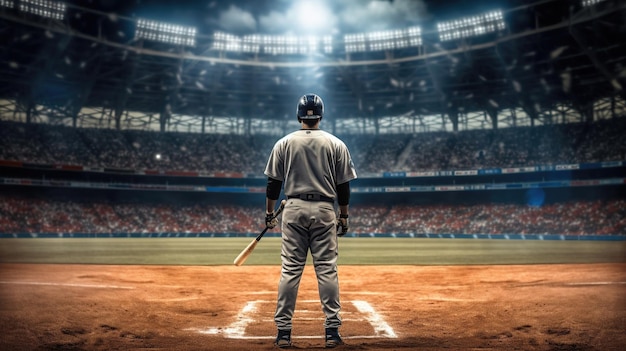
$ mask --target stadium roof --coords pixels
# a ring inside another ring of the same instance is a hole
[[[407,128],[407,117],[414,130],[436,130],[446,123],[460,128],[479,119],[481,124],[493,128],[495,122],[514,121],[516,116],[496,117],[505,110],[519,110],[533,121],[546,122],[557,109],[573,110],[584,119],[592,119],[590,110],[599,99],[623,102],[626,79],[626,4],[616,0],[459,1],[361,0],[327,1],[325,6],[308,7],[311,1],[121,1],[58,1],[1,0],[0,5],[0,35],[2,39],[0,69],[0,119],[22,114],[29,120],[41,119],[90,126],[117,123],[123,128],[142,128],[157,121],[162,130],[188,130],[200,128],[211,130],[211,123],[225,123],[234,132],[271,127],[294,121],[295,100],[302,94],[315,91],[325,99],[328,117],[340,126],[368,130]],[[502,23],[453,28],[449,36],[442,35],[442,29],[490,18],[500,13]],[[53,17],[41,8],[41,3],[66,6]],[[322,37],[312,46],[298,49],[287,45],[302,45],[311,36]],[[366,39],[354,46],[349,46],[347,34]],[[410,28],[419,28],[418,34],[411,34]],[[172,31],[159,36],[157,30]],[[387,39],[396,31],[400,37]],[[184,39],[174,37],[184,32]]]

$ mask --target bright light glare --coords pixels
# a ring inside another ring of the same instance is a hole
[[[332,36],[326,36],[323,37],[286,35],[287,36],[253,34],[241,37],[223,32],[214,32],[213,50],[249,53],[261,53],[273,55],[292,54],[332,53]]]
[[[446,41],[476,36],[492,32],[500,31],[506,28],[502,12],[500,11],[493,11],[479,15],[472,16],[450,21],[440,22],[437,25],[439,36],[441,41]]]
[[[336,17],[323,1],[315,0],[296,0],[288,12],[291,17],[295,19],[293,25],[296,33],[307,35],[324,34],[331,32],[335,24],[334,22]]]
[[[605,1],[603,0],[582,0],[582,5],[583,7],[592,6],[599,3]]]
[[[421,31],[421,27],[410,27],[406,29],[391,30],[366,33],[348,34],[344,36],[345,52],[356,52],[377,51],[399,49],[410,47],[414,47],[422,45]]]
[[[0,0],[0,7],[6,7],[13,8],[14,6],[14,1],[12,0]]]
[[[145,19],[137,19],[137,25],[135,35],[135,39],[144,39],[172,44],[188,46],[192,47],[196,45],[196,28],[172,24]]]
[[[50,18],[57,20],[63,20],[65,16],[66,8],[66,4],[62,2],[57,1],[45,0],[20,0],[19,7],[20,11],[34,14],[40,16]]]

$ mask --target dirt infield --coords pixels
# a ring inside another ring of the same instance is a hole
[[[344,322],[342,333],[346,340],[342,350],[485,350],[621,350],[626,344],[626,264],[573,264],[567,265],[431,266],[340,266],[340,275]],[[0,264],[0,304],[1,350],[271,350],[275,331],[272,319],[280,266],[155,266]],[[323,349],[323,320],[312,268],[307,267],[300,290],[293,331],[294,347],[298,349]]]

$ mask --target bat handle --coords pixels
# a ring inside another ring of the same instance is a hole
[[[280,205],[276,212],[275,211],[274,218],[275,218],[282,212],[286,204],[286,200],[284,198],[282,201],[281,199]]]
[[[264,230],[263,228],[263,231],[258,235],[257,236],[255,240],[258,241],[262,240],[261,239],[267,231],[269,228],[270,230],[270,228],[266,226]]]

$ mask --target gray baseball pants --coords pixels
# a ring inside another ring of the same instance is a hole
[[[324,328],[337,328],[342,324],[339,314],[341,307],[339,293],[337,266],[338,248],[336,230],[336,214],[332,203],[320,201],[306,201],[299,199],[289,199],[283,211],[281,228],[282,232],[282,241],[281,256],[282,262],[281,277],[279,283],[277,305],[275,316],[275,322],[278,330],[291,330],[299,286],[309,250],[310,250],[315,271],[317,278],[319,295],[322,309],[326,317]]]

